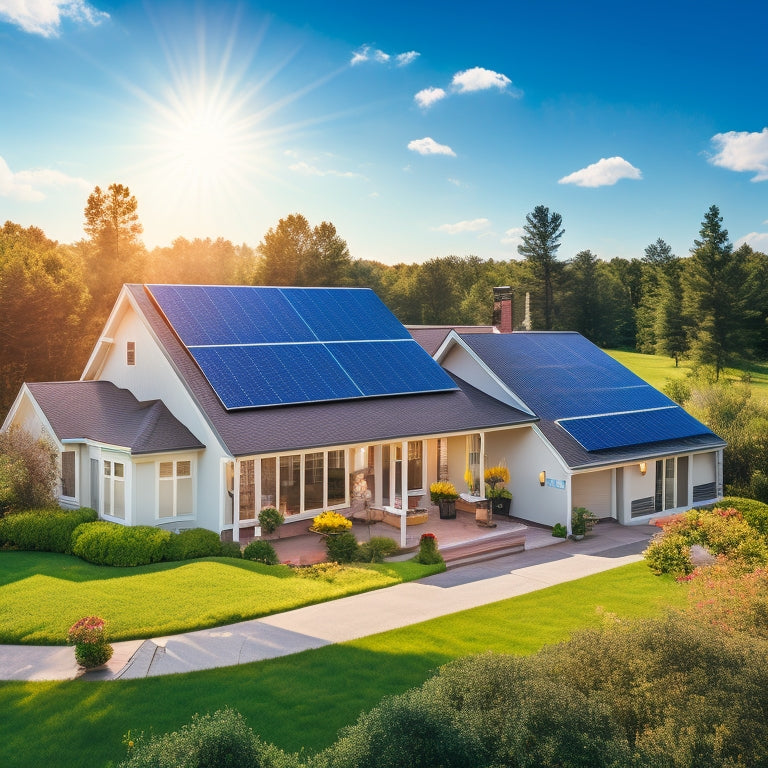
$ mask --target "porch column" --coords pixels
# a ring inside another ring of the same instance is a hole
[[[485,497],[485,483],[484,479],[485,467],[485,433],[484,431],[480,433],[480,446],[479,469],[479,482],[480,484],[479,497]]]
[[[239,517],[240,499],[240,460],[235,458],[234,467],[234,481],[233,504],[233,541],[239,543],[240,541]]]
[[[402,443],[401,449],[402,453],[401,468],[401,496],[402,500],[401,505],[401,510],[402,514],[400,522],[400,544],[401,548],[405,548],[407,544],[407,517],[408,495],[408,441]]]
[[[572,489],[573,475],[566,472],[566,521],[567,535],[571,536],[572,530],[571,524],[572,496]]]

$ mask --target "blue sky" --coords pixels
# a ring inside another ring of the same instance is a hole
[[[255,246],[280,218],[299,211],[313,224],[332,221],[356,258],[409,263],[452,254],[499,259],[515,258],[526,213],[542,203],[563,216],[562,260],[588,248],[603,259],[641,257],[645,246],[663,237],[680,257],[688,254],[708,206],[718,204],[732,240],[768,253],[768,69],[764,56],[768,14],[765,0],[621,3],[611,2],[393,2],[377,5],[354,2],[108,2],[76,0],[0,0],[0,219],[41,227],[49,237],[71,243],[83,237],[83,208],[94,185],[127,184],[138,200],[147,246],[168,245],[175,237],[221,237]]]

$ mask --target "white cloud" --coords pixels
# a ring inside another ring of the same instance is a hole
[[[304,161],[300,161],[289,166],[289,170],[305,175],[322,177],[329,176],[341,178],[366,178],[359,173],[344,171],[339,171],[331,169],[327,170],[323,170]]]
[[[452,84],[459,93],[463,93],[494,88],[501,90],[505,90],[511,85],[512,81],[504,75],[481,67],[476,67],[456,73],[453,78]],[[515,95],[520,95],[522,93],[515,90]]]
[[[0,19],[16,25],[26,32],[41,35],[45,37],[54,37],[59,35],[62,19],[68,19],[75,22],[96,25],[109,18],[109,14],[93,7],[83,0],[0,0]]]
[[[642,179],[642,172],[621,157],[601,158],[598,162],[559,179],[558,184],[572,184],[583,187],[596,187],[613,185],[621,179]]]
[[[768,180],[768,126],[760,132],[738,132],[734,131],[716,134],[710,141],[719,148],[719,152],[708,160],[713,164],[730,170],[742,172],[755,172],[756,174],[751,180],[755,182]]]
[[[501,243],[507,245],[516,245],[522,242],[522,238],[524,234],[524,228],[519,227],[509,229],[504,232],[504,236],[501,240]]]
[[[424,137],[426,138],[410,141],[407,148],[422,155],[430,155],[434,154],[443,155],[455,156],[455,152],[449,146],[439,144],[430,137]]]
[[[459,187],[463,185],[459,179],[449,177],[447,180],[449,183],[457,187]]]
[[[421,108],[427,108],[446,97],[446,92],[444,89],[435,87],[428,87],[415,94],[414,99]]]
[[[45,199],[46,195],[42,190],[48,188],[55,188],[67,186],[76,186],[85,190],[90,188],[90,184],[82,178],[72,177],[58,171],[50,169],[38,169],[22,171],[13,173],[4,159],[0,156],[0,196],[25,201],[39,201]]]
[[[446,224],[433,228],[437,231],[445,232],[452,235],[467,232],[475,232],[486,228],[490,223],[489,219],[485,218],[479,218],[477,219],[461,221],[453,224]]]
[[[768,254],[768,233],[752,232],[740,238],[734,243],[734,247],[737,248],[746,243],[752,248],[757,251]]]
[[[397,66],[406,66],[410,64],[417,58],[420,56],[420,53],[415,51],[410,51],[396,55],[395,59]]]
[[[374,49],[369,45],[363,45],[358,50],[353,53],[350,64],[354,66],[365,62],[372,61],[384,64],[389,63],[393,58],[392,56],[379,49]],[[415,51],[410,51],[394,55],[394,61],[396,66],[401,67],[411,64],[420,54]]]

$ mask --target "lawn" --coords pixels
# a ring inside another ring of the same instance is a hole
[[[211,558],[122,569],[92,565],[72,556],[50,553],[24,552],[0,552],[0,644],[66,644],[67,628],[84,615],[97,615],[105,619],[109,638],[114,641],[167,635],[254,618],[426,576],[441,568],[409,562],[343,568],[330,580],[323,578],[300,578],[289,566],[271,566],[229,558]]]
[[[612,357],[624,365],[653,386],[662,390],[669,379],[686,377],[692,370],[690,362],[683,359],[677,368],[673,359],[668,357],[644,354],[623,350],[604,350]],[[721,375],[726,381],[733,382],[748,381],[751,385],[754,395],[768,400],[768,365],[760,363],[750,363],[742,369],[728,368]]]
[[[645,564],[638,563],[507,600],[394,631],[273,660],[229,668],[138,681],[39,683],[0,682],[0,709],[3,713],[4,738],[0,740],[0,765],[22,768],[47,764],[61,768],[99,768],[126,755],[120,741],[127,731],[166,732],[181,726],[196,712],[208,712],[230,705],[242,712],[257,734],[287,750],[316,750],[332,743],[339,728],[354,721],[360,712],[375,705],[383,695],[398,693],[422,682],[438,666],[460,656],[490,650],[519,654],[533,653],[544,645],[567,639],[575,630],[617,617],[658,615],[666,606],[683,604],[687,590],[669,578],[653,576]]]

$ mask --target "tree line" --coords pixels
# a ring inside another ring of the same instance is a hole
[[[0,412],[6,412],[23,381],[78,379],[123,283],[229,284],[370,287],[404,324],[491,324],[493,286],[512,286],[515,327],[537,330],[576,330],[602,347],[623,347],[680,358],[686,355],[719,373],[735,357],[768,358],[768,256],[745,245],[734,251],[716,205],[708,209],[689,257],[677,257],[660,237],[639,258],[602,260],[588,249],[567,260],[558,260],[557,253],[564,230],[561,215],[539,205],[527,217],[517,259],[505,261],[450,255],[415,264],[388,264],[354,257],[332,223],[324,221],[313,227],[302,214],[290,214],[267,231],[256,248],[222,239],[178,238],[169,246],[147,249],[141,241],[142,228],[136,199],[123,184],[111,184],[105,191],[97,186],[88,198],[84,213],[85,238],[69,245],[50,240],[41,229],[6,222],[0,231]]]

